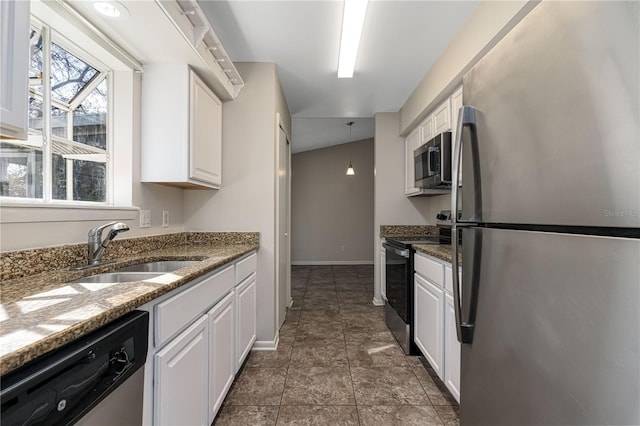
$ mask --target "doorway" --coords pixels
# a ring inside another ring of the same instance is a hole
[[[289,306],[291,298],[290,289],[290,195],[290,140],[278,113],[277,121],[278,125],[277,160],[276,168],[277,172],[276,197],[276,304],[277,308],[276,317],[276,327],[278,330],[286,318],[286,310]]]

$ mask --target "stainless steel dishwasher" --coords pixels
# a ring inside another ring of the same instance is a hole
[[[148,312],[134,311],[106,325],[101,328],[33,361],[2,377],[0,387],[1,412],[0,422],[3,426],[18,425],[68,425],[75,424],[98,425],[140,425],[142,421],[143,391],[143,375],[148,346]]]

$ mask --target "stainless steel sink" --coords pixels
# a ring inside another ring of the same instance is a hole
[[[113,272],[158,272],[163,273],[172,272],[179,269],[199,263],[199,260],[168,260],[166,261],[160,261],[141,263],[117,269]]]
[[[70,282],[75,283],[100,283],[104,284],[109,283],[117,283],[139,281],[147,280],[165,274],[162,272],[111,272],[85,277]]]

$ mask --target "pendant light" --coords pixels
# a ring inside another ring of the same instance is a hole
[[[355,171],[352,165],[350,157],[350,153],[349,155],[349,166],[346,172],[346,175],[350,176],[355,175]],[[349,128],[349,143],[351,140],[351,126],[355,123],[352,121],[346,123]]]

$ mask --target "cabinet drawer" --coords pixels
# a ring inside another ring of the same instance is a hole
[[[415,271],[424,277],[428,279],[433,283],[439,285],[437,286],[443,287],[443,265],[436,261],[430,259],[425,256],[416,253],[414,257],[414,265]]]
[[[225,269],[205,279],[187,290],[181,292],[175,296],[155,306],[156,325],[155,330],[155,346],[159,347],[185,327],[196,317],[204,312],[233,288],[234,284],[234,270],[232,265]]]
[[[244,259],[240,261],[236,264],[236,284],[240,283],[257,270],[257,254],[253,252],[253,254]]]

